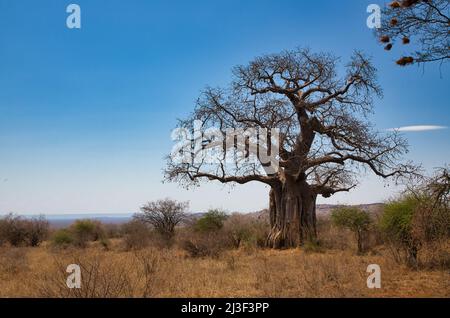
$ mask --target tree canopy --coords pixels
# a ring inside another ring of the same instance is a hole
[[[447,0],[405,0],[391,2],[382,12],[382,26],[377,30],[377,34],[381,42],[385,44],[385,49],[390,51],[397,42],[401,41],[403,45],[414,46],[409,48],[409,52],[397,60],[397,64],[403,66],[415,63],[421,63],[438,61],[443,62],[447,61],[450,57],[450,41],[449,37],[450,27],[449,8],[450,2]]]
[[[373,96],[382,96],[382,91],[376,80],[376,69],[362,52],[355,52],[345,67],[343,74],[338,74],[338,58],[328,53],[314,53],[307,49],[300,49],[259,57],[245,66],[234,67],[232,84],[225,88],[208,87],[203,91],[191,116],[179,122],[179,126],[192,132],[194,120],[201,121],[202,128],[217,127],[224,137],[228,128],[243,129],[255,128],[279,129],[279,163],[281,170],[297,177],[306,176],[318,194],[329,196],[336,192],[349,190],[356,185],[355,174],[358,166],[365,165],[376,174],[382,177],[398,176],[410,171],[413,166],[407,163],[399,164],[398,160],[407,150],[407,144],[396,132],[384,133],[375,132],[367,116],[372,112]],[[208,164],[203,161],[196,161],[193,146],[187,149],[194,154],[191,162],[176,162],[169,157],[165,178],[188,185],[196,184],[202,179],[241,183],[258,181],[271,185],[279,179],[279,173],[265,173],[263,164],[244,160],[229,165],[224,155],[216,164]],[[212,140],[200,134],[201,142],[205,150],[210,144],[225,148],[225,138]]]
[[[314,241],[316,237],[316,220],[315,209],[317,196],[329,197],[337,192],[348,191],[357,186],[359,172],[368,169],[382,178],[407,176],[416,168],[410,163],[401,160],[407,149],[407,143],[395,132],[380,132],[374,129],[368,118],[373,109],[373,97],[382,95],[382,91],[377,82],[376,71],[369,58],[357,50],[351,57],[348,63],[341,67],[339,58],[327,53],[314,53],[307,49],[300,48],[256,58],[247,65],[234,67],[232,83],[224,88],[206,88],[202,93],[192,114],[186,119],[180,121],[177,132],[180,142],[169,157],[165,175],[167,180],[179,182],[186,186],[198,185],[201,180],[213,180],[223,183],[243,184],[250,182],[262,182],[270,187],[269,203],[270,219],[272,228],[267,245],[275,247],[298,246],[307,240]]]

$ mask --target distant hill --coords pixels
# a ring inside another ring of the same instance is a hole
[[[353,206],[361,209],[369,213],[370,214],[374,214],[379,213],[382,209],[384,205],[383,203],[375,203],[371,204],[365,204],[355,205]],[[345,205],[336,205],[324,204],[320,204],[318,205],[317,206],[317,211],[316,209],[317,216],[328,216],[334,208],[340,207]]]
[[[332,210],[336,208],[344,206],[344,205],[322,204],[318,204],[316,208],[316,213],[318,217],[326,217],[330,215]],[[352,206],[357,207],[369,213],[370,214],[376,214],[383,210],[382,209],[384,205],[383,203],[375,203],[371,204],[366,204],[354,205]],[[257,211],[249,214],[253,215],[258,218],[268,217],[268,211],[269,210],[266,209],[259,211]]]
[[[127,213],[125,214],[78,214],[56,215],[46,215],[46,217],[52,227],[57,228],[68,227],[77,220],[82,219],[90,219],[99,221],[106,224],[122,224],[128,222],[132,219],[133,213]],[[323,204],[319,204],[317,207],[317,216],[320,217],[329,215],[333,209],[343,205]],[[372,204],[368,204],[354,205],[372,214],[378,213],[384,205],[383,203],[376,203]],[[251,215],[257,218],[263,218],[268,217],[268,209],[257,211],[245,214]],[[202,217],[206,212],[194,212],[189,214],[188,223]]]
[[[67,227],[74,223],[76,220],[85,219],[89,219],[99,221],[105,224],[122,224],[127,222],[132,219],[132,212],[127,214],[78,214],[56,215],[45,215],[46,218],[49,222],[51,227],[56,228],[60,228]]]

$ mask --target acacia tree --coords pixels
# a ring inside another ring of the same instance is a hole
[[[149,202],[141,208],[142,213],[138,213],[133,216],[136,220],[149,224],[165,239],[169,242],[175,234],[175,227],[186,218],[186,214],[185,213],[189,206],[188,202],[180,202],[166,198],[166,199]]]
[[[298,246],[308,240],[316,240],[316,199],[318,195],[329,197],[337,192],[348,191],[357,185],[356,176],[364,166],[383,178],[400,176],[409,173],[413,167],[409,164],[398,161],[406,151],[406,143],[395,132],[380,134],[374,131],[366,116],[372,111],[373,95],[382,95],[381,90],[376,81],[376,71],[369,59],[359,52],[354,53],[342,74],[338,75],[338,58],[326,53],[312,53],[309,49],[300,49],[259,57],[245,66],[235,67],[231,84],[225,88],[206,88],[201,95],[191,116],[179,122],[179,128],[193,130],[193,121],[199,120],[204,127],[215,127],[225,134],[229,128],[279,130],[278,155],[279,169],[275,172],[267,168],[267,162],[238,161],[234,164],[226,163],[225,156],[216,164],[208,164],[201,160],[193,160],[189,162],[180,162],[169,156],[166,171],[166,179],[179,182],[187,186],[198,185],[200,180],[215,180],[223,183],[242,184],[250,182],[262,182],[270,187],[269,203],[271,231],[267,240],[268,246],[277,248]],[[227,148],[227,143],[202,136],[201,141],[203,148],[215,143]],[[250,145],[249,139],[244,139],[247,158]],[[271,147],[270,138],[266,138],[268,151]],[[239,138],[234,138],[234,147]]]
[[[403,0],[391,2],[383,11],[381,27],[376,32],[379,37],[381,42],[386,44],[385,49],[390,50],[397,41],[401,41],[405,45],[416,43],[417,50],[411,52],[397,60],[397,64],[403,66],[415,63],[420,63],[438,61],[442,62],[447,61],[450,57],[450,42],[449,37],[450,27],[449,8],[450,2],[447,0]]]
[[[357,250],[358,254],[362,254],[365,249],[364,239],[371,223],[370,217],[368,213],[361,209],[356,207],[341,207],[333,210],[331,214],[331,219],[334,225],[342,228],[346,228],[352,231],[355,235],[357,243]]]

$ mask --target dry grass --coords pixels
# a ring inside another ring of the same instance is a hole
[[[185,252],[178,249],[160,249],[148,248],[138,251],[124,251],[118,242],[113,242],[111,250],[105,252],[98,244],[85,249],[55,250],[45,246],[37,248],[0,248],[0,297],[425,297],[450,296],[450,272],[446,269],[434,270],[425,268],[419,271],[412,271],[392,261],[383,248],[374,255],[355,256],[352,250],[326,250],[322,253],[306,253],[300,249],[281,251],[254,249],[243,249],[225,252],[216,258],[190,258]],[[66,266],[73,263],[79,264],[82,269],[82,290],[70,291],[64,284],[68,275],[65,271]],[[366,269],[368,264],[380,264],[382,271],[382,289],[374,290],[366,288]]]

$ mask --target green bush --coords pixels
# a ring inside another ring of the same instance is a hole
[[[216,209],[212,210],[210,210],[206,213],[199,219],[196,221],[195,226],[194,225],[196,231],[201,232],[211,232],[216,231],[222,229],[224,222],[227,218],[228,217],[226,213],[220,210]]]
[[[418,267],[418,251],[426,244],[433,244],[446,241],[450,236],[450,207],[449,203],[450,187],[450,171],[448,167],[438,169],[434,176],[430,177],[424,177],[421,182],[408,187],[408,191],[398,198],[387,203],[380,221],[380,228],[383,232],[386,239],[397,260],[405,260],[408,265],[414,267]]]
[[[51,238],[52,244],[55,246],[62,247],[66,247],[74,242],[74,239],[72,234],[69,230],[65,229],[60,229],[55,232]]]
[[[407,264],[413,267],[417,267],[417,256],[420,245],[420,241],[413,231],[414,227],[414,221],[415,215],[419,208],[420,202],[417,198],[410,194],[402,196],[398,199],[388,202],[385,206],[383,214],[380,221],[380,227],[386,238],[389,243],[405,251]]]
[[[412,227],[415,211],[419,203],[413,196],[406,196],[405,197],[391,201],[385,205],[384,211],[380,223],[381,228],[390,238],[394,239],[398,242],[407,242],[411,240],[412,232]]]
[[[74,240],[74,244],[80,247],[86,247],[88,241],[96,241],[100,239],[105,236],[104,231],[100,222],[95,221],[87,219],[83,220],[78,220],[71,226],[71,230],[73,234]]]
[[[365,249],[364,239],[370,226],[371,222],[370,216],[364,211],[358,208],[352,207],[342,207],[333,210],[331,214],[331,220],[334,225],[342,228],[346,228],[350,230],[355,234],[357,242],[357,249],[358,253],[363,253]]]

